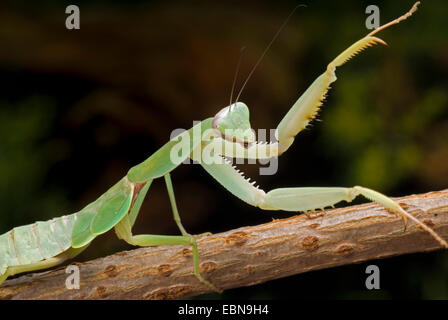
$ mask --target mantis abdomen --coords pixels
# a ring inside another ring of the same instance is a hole
[[[56,256],[70,248],[72,243],[71,236],[73,227],[77,218],[77,213],[52,219],[44,222],[40,221],[28,225],[17,227],[6,233],[0,235],[0,276],[5,273],[8,266],[15,266],[32,264]]]

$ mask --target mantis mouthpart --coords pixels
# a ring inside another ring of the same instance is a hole
[[[199,253],[195,237],[189,234],[182,225],[175,198],[171,177],[171,172],[187,158],[198,161],[208,173],[228,191],[246,203],[264,210],[279,210],[297,212],[307,212],[328,207],[342,201],[349,202],[360,195],[383,206],[401,217],[406,227],[408,218],[429,233],[443,248],[448,248],[448,243],[432,229],[404,210],[397,202],[378,192],[365,187],[355,186],[350,188],[340,187],[318,187],[280,188],[265,192],[247,179],[227,158],[263,159],[282,155],[293,143],[296,135],[306,127],[318,112],[331,84],[336,81],[336,68],[341,66],[363,50],[376,44],[386,44],[383,40],[374,36],[379,32],[410,17],[417,9],[420,2],[416,2],[409,12],[371,32],[350,46],[329,63],[326,69],[299,98],[279,123],[276,132],[277,143],[260,143],[255,141],[255,136],[250,133],[249,110],[246,104],[236,101],[220,111],[212,118],[205,119],[177,137],[187,139],[189,143],[187,148],[183,148],[180,156],[173,160],[171,156],[173,149],[177,147],[178,139],[170,140],[143,162],[131,168],[125,176],[101,196],[80,211],[70,215],[15,228],[0,236],[0,285],[7,277],[20,273],[52,267],[74,257],[87,248],[94,238],[114,228],[118,237],[135,246],[179,245],[192,246],[194,274],[205,286],[217,292],[221,290],[201,276],[199,265]],[[133,235],[132,229],[143,202],[153,180],[161,177],[165,179],[174,219],[182,235],[172,236],[145,234]],[[205,156],[212,160],[208,162],[202,161]],[[196,130],[201,134],[193,134]],[[207,130],[211,134],[204,134]]]

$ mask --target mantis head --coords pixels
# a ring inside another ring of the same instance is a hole
[[[249,119],[249,110],[246,104],[240,102],[236,102],[220,110],[215,116],[213,120],[213,128],[217,130],[221,135],[223,139],[234,142],[238,142],[244,144],[252,144],[255,140],[255,135],[251,127]]]

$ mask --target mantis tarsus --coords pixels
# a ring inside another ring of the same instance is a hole
[[[276,132],[277,143],[257,143],[249,121],[249,110],[245,104],[237,101],[224,108],[213,117],[206,119],[179,136],[188,138],[189,148],[181,152],[181,156],[174,161],[170,155],[177,143],[176,139],[171,140],[143,162],[131,168],[126,176],[95,201],[76,213],[46,221],[18,227],[0,236],[0,284],[10,275],[52,267],[74,257],[84,250],[95,237],[114,228],[119,238],[133,245],[140,246],[175,245],[187,245],[192,247],[194,274],[202,283],[219,292],[219,289],[201,276],[199,266],[199,255],[195,238],[186,232],[181,222],[175,199],[170,173],[188,157],[199,162],[207,172],[230,192],[248,204],[267,210],[277,210],[306,212],[331,206],[344,200],[349,202],[359,195],[363,196],[382,205],[402,217],[405,227],[408,218],[432,235],[443,247],[448,248],[448,244],[437,233],[401,208],[399,204],[383,194],[367,188],[359,186],[349,188],[339,187],[320,187],[280,188],[265,192],[252,184],[225,158],[268,158],[281,155],[291,146],[296,135],[305,128],[316,115],[330,86],[336,79],[335,70],[364,49],[378,43],[387,44],[374,34],[411,16],[417,10],[418,2],[406,14],[378,28],[353,44],[330,62],[325,70],[300,97],[280,122]],[[143,201],[153,180],[161,177],[165,180],[175,221],[181,232],[180,236],[149,235],[151,234],[133,235],[131,231]],[[197,129],[202,133],[198,136],[191,134]],[[201,161],[204,155],[213,161]]]

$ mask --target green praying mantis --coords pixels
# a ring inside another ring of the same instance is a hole
[[[238,101],[241,91],[235,101],[221,110],[212,118],[205,119],[169,141],[145,161],[131,168],[125,176],[96,200],[78,212],[43,222],[17,227],[0,236],[0,284],[8,277],[16,274],[53,267],[77,255],[87,248],[94,238],[114,228],[118,237],[135,246],[179,245],[191,246],[192,252],[194,275],[205,285],[216,292],[221,290],[203,277],[200,272],[198,248],[195,237],[186,232],[182,225],[175,198],[170,173],[188,158],[195,160],[217,181],[232,194],[248,204],[264,210],[279,210],[297,212],[307,212],[328,207],[342,201],[350,202],[359,195],[376,202],[402,217],[405,228],[408,218],[425,230],[439,242],[443,247],[448,248],[448,243],[444,240],[432,229],[404,210],[399,204],[383,194],[365,187],[355,186],[350,188],[340,187],[316,187],[280,188],[265,192],[246,179],[227,158],[267,159],[281,155],[293,144],[296,135],[305,128],[317,114],[331,84],[336,81],[335,70],[361,51],[375,44],[387,44],[374,34],[411,16],[417,9],[419,1],[406,14],[376,29],[354,43],[329,63],[326,69],[299,98],[280,122],[276,130],[276,142],[265,143],[256,141],[249,119],[249,110],[246,104]],[[173,236],[146,234],[134,235],[132,229],[142,204],[153,180],[161,177],[165,180],[174,218],[182,235]]]

